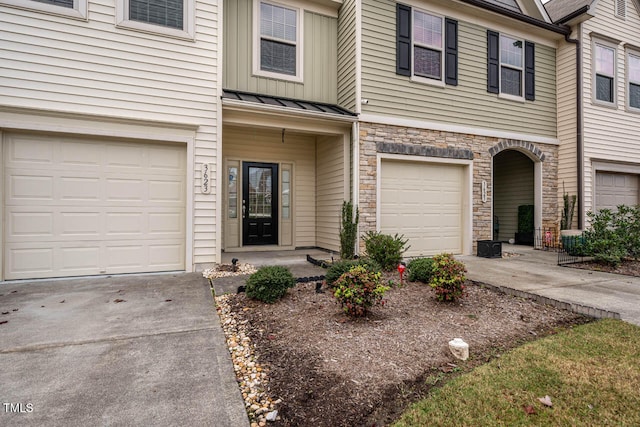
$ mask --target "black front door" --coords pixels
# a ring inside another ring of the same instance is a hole
[[[243,224],[243,245],[259,245],[278,244],[278,164],[264,163],[243,162],[243,198],[242,202]]]

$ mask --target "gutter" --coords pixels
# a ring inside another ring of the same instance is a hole
[[[570,34],[571,32],[570,28],[553,23],[548,23],[514,11],[480,0],[459,0],[460,2],[497,13],[522,22],[529,24],[566,36]]]
[[[584,222],[583,213],[584,209],[583,202],[583,189],[584,185],[583,166],[583,118],[582,97],[583,87],[582,74],[581,39],[572,39],[568,33],[564,39],[569,43],[575,44],[576,48],[576,151],[577,173],[577,195],[578,217],[578,229],[582,230],[584,226]],[[582,24],[578,24],[578,35],[581,35]],[[588,11],[588,6],[585,7]],[[572,19],[573,17],[567,18]]]

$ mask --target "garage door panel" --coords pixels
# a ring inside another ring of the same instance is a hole
[[[381,177],[381,231],[390,234],[404,234],[411,246],[406,255],[411,256],[431,255],[442,252],[462,253],[462,202],[464,187],[464,166],[431,163],[382,160]]]
[[[4,237],[5,279],[12,279],[175,270],[184,269],[186,221],[186,158],[184,145],[118,143],[106,141],[90,141],[68,138],[49,138],[38,136],[6,135],[3,150],[5,154]],[[29,151],[49,147],[35,154],[35,161],[28,161]]]
[[[600,210],[606,208],[614,210],[620,205],[627,205],[632,206],[638,204],[640,200],[639,195],[640,186],[638,176],[630,174],[603,172],[600,171],[596,173],[596,187],[595,191],[596,197],[596,210]]]

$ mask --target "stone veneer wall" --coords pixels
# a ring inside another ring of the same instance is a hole
[[[360,150],[360,175],[359,192],[360,230],[362,234],[371,230],[376,230],[377,184],[377,152],[457,159],[464,158],[473,159],[473,250],[475,251],[477,240],[490,239],[492,232],[492,178],[491,165],[493,156],[506,149],[516,149],[542,162],[543,188],[542,226],[555,232],[558,226],[557,173],[557,160],[558,146],[549,144],[535,144],[530,142],[475,135],[361,122],[359,138]],[[481,180],[487,181],[487,201],[483,203],[481,197]]]

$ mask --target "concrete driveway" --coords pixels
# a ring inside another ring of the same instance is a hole
[[[185,425],[233,427],[249,425],[208,283],[200,274],[163,274],[0,284],[0,313],[0,348],[0,426],[67,426],[128,425],[180,426]]]
[[[608,273],[584,270],[557,265],[557,253],[534,249],[530,247],[503,244],[503,251],[515,255],[498,259],[489,259],[472,256],[457,257],[467,265],[469,279],[505,288],[513,289],[548,298],[584,308],[589,307],[605,311],[619,313],[621,319],[640,326],[640,278]],[[589,314],[598,315],[597,310]]]

